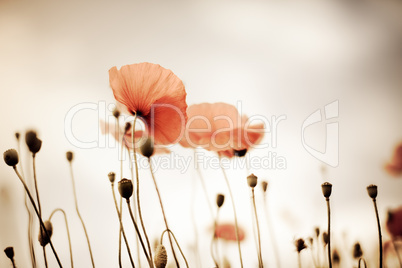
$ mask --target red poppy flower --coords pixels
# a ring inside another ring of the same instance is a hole
[[[264,125],[262,124],[252,126],[248,126],[248,116],[240,116],[235,106],[224,103],[203,103],[189,106],[187,111],[188,119],[185,134],[180,144],[185,147],[200,147],[209,150],[218,152],[223,155],[228,156],[234,155],[236,151],[246,150],[260,142],[264,134]]]
[[[386,222],[386,226],[388,231],[392,237],[397,238],[402,238],[402,206],[394,210],[388,211],[388,217]]]
[[[125,111],[133,115],[135,114],[145,123],[147,130],[153,137],[156,144],[171,144],[179,141],[184,131],[184,127],[187,119],[186,112],[187,107],[186,100],[186,94],[184,86],[181,80],[170,70],[164,68],[159,65],[150,63],[138,63],[140,64],[124,65],[119,71],[115,66],[109,70],[109,81],[115,98],[117,102],[125,106]]]
[[[384,166],[385,170],[390,174],[394,176],[397,176],[402,174],[402,144],[400,144],[395,148],[391,161]]]
[[[215,233],[216,237],[222,239],[229,241],[237,241],[236,236],[236,229],[234,224],[226,223],[228,224],[219,224],[216,226]],[[242,228],[238,227],[239,231],[239,241],[243,241],[245,238],[245,232]]]

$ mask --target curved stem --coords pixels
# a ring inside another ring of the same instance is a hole
[[[238,246],[239,257],[240,259],[241,267],[243,267],[243,262],[242,257],[240,244],[239,235],[238,225],[236,212],[233,195],[231,189],[226,173],[223,167],[221,166],[222,171],[224,175],[224,178],[226,182],[229,192],[231,199],[234,215],[235,224],[236,238]]]
[[[260,231],[258,218],[256,206],[255,201],[254,188],[252,188],[252,200],[254,209],[254,213],[256,221],[257,230],[258,238],[258,253],[259,265],[261,268],[263,267],[263,263],[261,250],[261,246]]]
[[[33,198],[25,182],[19,173],[15,165],[13,168],[18,177],[23,185],[28,196],[32,204],[36,214],[37,214],[38,219],[39,217],[40,224],[46,235],[49,239],[49,243],[54,254],[58,264],[60,268],[62,268],[62,266],[59,259],[52,242],[50,237],[46,229],[42,219],[37,208]]]
[[[271,218],[268,211],[268,207],[265,193],[264,196],[264,210],[268,227],[269,232],[275,257],[276,261],[276,267],[280,268],[281,267],[279,254],[278,249],[277,242],[274,230],[273,231],[272,223],[270,220]]]
[[[170,230],[169,229],[165,213],[158,186],[157,185],[155,177],[153,172],[152,165],[150,158],[148,158],[148,161],[150,169],[154,184],[159,200],[160,206],[162,211],[163,217],[165,223],[166,229]],[[172,241],[170,234],[170,232],[168,232],[168,236],[171,248],[175,262],[177,267],[181,267],[180,266],[175,253]]]
[[[146,249],[141,236],[136,222],[133,215],[130,204],[130,200],[128,199],[126,199],[129,212],[131,218],[138,236],[142,247],[145,255],[148,261],[150,267],[153,267],[153,264],[152,264]]]
[[[148,236],[145,227],[142,216],[140,203],[139,186],[139,176],[137,160],[136,152],[135,139],[135,127],[137,118],[137,114],[135,114],[134,117],[134,121],[133,121],[131,137],[132,139],[133,155],[136,173],[136,186],[137,184],[136,191],[137,205],[138,213],[140,220],[141,226],[143,230],[147,245],[150,256],[150,262],[153,268],[153,261],[152,252]]]
[[[74,179],[72,166],[72,162],[70,160],[70,170],[72,183],[74,196],[75,204],[76,211],[79,218],[81,222],[86,238],[90,255],[92,266],[93,267],[95,267],[93,256],[89,239],[85,225],[83,220],[79,211],[78,205]]]
[[[331,251],[331,240],[330,223],[330,205],[329,198],[326,198],[327,205],[328,219],[328,256],[329,268],[332,268],[332,264]]]
[[[163,231],[161,237],[161,243],[162,245],[163,236],[166,231],[167,231],[169,232],[167,233],[172,235],[179,250],[186,264],[186,267],[188,268],[189,266],[186,258],[176,238],[174,234],[170,229],[167,229]]]
[[[382,268],[383,266],[383,253],[382,238],[380,222],[377,206],[376,200],[377,199],[373,198],[373,202],[376,216],[378,229],[379,241],[379,252],[380,256],[379,263],[379,267]]]
[[[120,227],[119,228],[120,232],[123,236],[126,246],[129,257],[132,267],[135,267],[134,261],[133,261],[130,249],[125,233],[122,221],[121,212],[121,210],[119,210],[118,206],[114,189],[114,183],[112,183],[111,186],[112,191],[113,195],[113,198],[117,214],[118,214],[119,224]],[[121,265],[121,242],[119,245],[119,265]]]
[[[211,256],[215,264],[216,268],[219,268],[219,256],[218,247],[215,242],[217,242],[216,231],[217,224],[219,215],[219,206],[216,215],[216,217],[214,221],[213,235],[211,243],[210,250]],[[216,253],[217,257],[215,259],[213,247],[215,245],[216,247]]]
[[[53,215],[58,211],[62,213],[64,217],[66,228],[66,230],[68,238],[69,247],[70,255],[71,266],[72,268],[74,267],[73,262],[72,246],[71,241],[69,229],[68,224],[67,218],[66,214],[64,210],[60,208],[57,208],[56,210],[55,208],[49,217],[49,221],[50,221]]]
[[[364,258],[360,257],[362,258],[359,258],[358,264],[358,268],[362,267],[361,266],[361,262],[362,260],[365,268],[367,267],[367,264]]]

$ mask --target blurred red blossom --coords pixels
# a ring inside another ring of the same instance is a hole
[[[398,145],[397,145],[394,150],[393,155],[391,159],[388,163],[386,163],[384,167],[387,172],[391,175],[394,176],[398,176],[402,174],[402,143]]]

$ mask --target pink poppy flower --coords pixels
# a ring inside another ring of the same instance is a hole
[[[388,211],[388,217],[386,223],[386,227],[391,236],[395,238],[402,238],[402,206],[398,208],[397,209]]]
[[[248,116],[240,116],[235,106],[224,103],[203,103],[201,104],[191,105],[187,110],[188,119],[185,134],[180,142],[183,147],[200,147],[212,151],[217,151],[222,155],[230,157],[236,154],[237,151],[247,150],[261,141],[264,134],[263,130],[265,125],[261,124],[248,126]]]
[[[215,230],[215,234],[217,238],[223,239],[227,241],[237,241],[236,236],[236,229],[234,224],[227,223],[225,224],[219,224],[217,225]],[[239,225],[239,241],[243,241],[245,238],[245,232]]]
[[[389,174],[394,176],[398,176],[402,174],[402,144],[399,144],[395,149],[392,158],[389,163],[386,164],[384,168]]]
[[[134,115],[135,114],[145,123],[148,133],[153,136],[156,144],[171,144],[179,141],[184,132],[184,127],[187,119],[186,112],[187,107],[186,100],[186,94],[184,86],[181,80],[170,70],[164,68],[159,65],[150,63],[141,63],[122,66],[119,71],[115,66],[109,70],[109,81],[115,98],[120,105],[124,106],[124,112]]]

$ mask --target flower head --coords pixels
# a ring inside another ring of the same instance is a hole
[[[6,255],[9,259],[13,259],[14,257],[14,251],[13,247],[8,247],[4,249],[4,251]]]
[[[137,115],[145,124],[147,129],[157,144],[170,144],[179,141],[187,119],[186,112],[186,94],[184,86],[181,80],[171,71],[156,64],[148,63],[140,63],[122,66],[119,71],[115,66],[109,70],[109,80],[114,96],[118,103],[123,107],[125,112],[133,115]]]
[[[236,229],[234,225],[232,224],[218,224],[216,227],[215,231],[215,235],[218,239],[219,238],[229,241],[237,241],[236,236]],[[245,233],[243,229],[239,227],[238,229],[239,231],[239,241],[241,241],[245,239]]]
[[[18,152],[14,149],[9,149],[3,153],[3,157],[6,164],[13,167],[17,165],[19,161]]]
[[[222,194],[218,194],[216,199],[216,203],[219,209],[223,204],[225,199],[225,196]]]
[[[377,197],[378,191],[377,186],[373,184],[372,184],[368,186],[367,187],[367,191],[369,196],[373,199],[375,199]]]
[[[384,167],[387,172],[391,175],[396,176],[398,176],[402,174],[402,143],[395,147],[391,160],[387,163],[386,163]]]
[[[332,190],[332,184],[331,184],[327,182],[326,182],[322,184],[322,191],[325,198],[329,198],[331,196]]]
[[[304,239],[300,238],[301,239],[297,239],[295,242],[296,251],[299,253],[306,248],[307,248],[307,244],[306,246]]]
[[[124,178],[118,182],[118,190],[120,194],[123,198],[128,199],[132,196],[133,192],[133,186],[132,181],[125,178]]]
[[[393,238],[402,238],[402,206],[398,208],[397,209],[388,211],[388,215],[386,223],[386,228]]]
[[[38,240],[43,248],[45,246],[49,243],[53,232],[53,228],[51,222],[47,220],[48,221],[44,221],[44,225],[46,230],[46,233],[40,226],[40,231],[38,236]],[[46,235],[48,234],[49,236]]]

